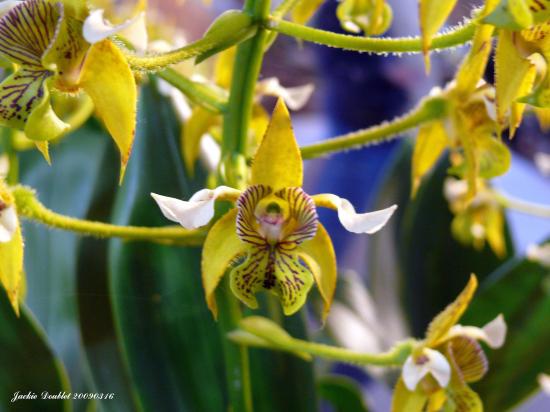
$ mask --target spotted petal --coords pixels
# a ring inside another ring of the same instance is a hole
[[[442,388],[446,387],[450,381],[451,373],[451,368],[445,356],[436,350],[425,348],[420,355],[416,356],[416,358],[412,355],[407,358],[403,367],[402,376],[405,385],[410,391],[414,391],[419,383],[427,374],[431,374]]]
[[[481,347],[477,341],[467,336],[458,336],[447,342],[447,350],[448,356],[454,366],[454,370],[462,383],[467,382],[475,382],[480,380],[488,371],[488,361]]]
[[[313,283],[313,276],[309,268],[301,263],[298,256],[291,251],[287,251],[276,247],[266,247],[252,247],[248,249],[248,253],[244,261],[236,266],[230,273],[230,280],[231,290],[243,303],[252,308],[258,307],[255,295],[259,290],[266,290],[278,296],[283,307],[284,315],[291,315],[300,309],[305,302],[308,293]]]
[[[251,184],[256,184],[269,186],[275,191],[287,187],[301,187],[303,175],[301,154],[293,132],[289,113],[282,99],[279,99],[275,108],[269,125],[266,133],[255,155],[251,171]]]
[[[393,205],[385,209],[366,213],[357,213],[351,203],[347,200],[332,194],[322,194],[312,196],[317,206],[325,207],[337,210],[339,219],[342,225],[349,231],[355,233],[362,233],[373,234],[383,228],[396,209],[398,205]]]
[[[24,66],[6,79],[0,85],[0,124],[5,126],[23,130],[28,138],[34,140],[49,140],[57,137],[68,129],[69,125],[60,120],[51,107],[50,96],[47,84],[52,73],[33,66]]]
[[[236,234],[235,228],[235,224],[237,209],[232,209],[216,222],[209,231],[202,250],[202,261],[201,265],[203,285],[206,301],[209,308],[215,317],[217,317],[217,306],[215,298],[215,291],[220,281],[224,274],[230,267],[232,262],[236,257],[246,253],[248,245],[240,241]]]
[[[56,4],[43,0],[28,0],[20,3],[0,19],[0,54],[12,62],[23,66],[27,65],[41,67],[41,59],[54,38],[57,26],[63,18],[63,7],[61,3]]]
[[[206,225],[214,217],[214,204],[216,199],[221,198],[227,200],[233,199],[240,194],[240,192],[226,186],[220,186],[213,190],[207,189],[203,189],[197,192],[187,201],[185,201],[152,193],[151,195],[157,203],[165,217],[170,220],[180,224],[187,229],[194,229]]]

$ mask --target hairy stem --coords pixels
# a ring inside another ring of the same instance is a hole
[[[423,123],[443,117],[446,112],[446,100],[441,97],[429,97],[420,102],[418,106],[410,112],[389,122],[357,131],[302,147],[301,151],[304,159],[309,159],[343,151],[354,149],[358,149],[366,146],[380,143],[394,139],[400,134]]]
[[[418,53],[422,52],[422,45],[420,37],[400,38],[380,38],[355,36],[335,33],[310,27],[271,17],[265,25],[268,30],[291,36],[300,39],[331,47],[339,48],[349,50],[379,54],[394,53]],[[434,50],[457,47],[465,44],[472,40],[475,31],[476,25],[472,20],[467,23],[450,30],[444,33],[436,35],[433,39],[430,49]]]
[[[17,211],[19,216],[29,219],[54,228],[75,232],[80,234],[103,238],[113,237],[136,241],[149,241],[166,244],[190,245],[197,246],[202,245],[205,237],[205,230],[186,230],[178,226],[160,227],[119,226],[105,223],[74,218],[56,213],[48,209],[38,201],[33,190],[23,186],[16,186],[12,188],[12,193],[15,199]]]
[[[199,105],[209,110],[217,112],[221,112],[225,111],[227,104],[227,94],[225,90],[215,88],[204,83],[194,81],[186,77],[174,70],[170,68],[158,73],[158,76],[179,90],[185,95],[194,103]]]

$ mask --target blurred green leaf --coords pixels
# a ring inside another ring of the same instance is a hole
[[[46,331],[53,348],[65,364],[74,391],[84,392],[88,390],[85,361],[83,357],[78,318],[76,283],[77,250],[80,239],[73,233],[55,230],[33,223],[25,222],[23,226],[23,234],[25,241],[25,268],[27,275],[27,304]],[[52,166],[48,166],[41,154],[34,150],[22,153],[20,157],[21,181],[37,190],[39,199],[49,208],[57,212],[70,216],[83,218],[86,214],[92,197],[93,189],[100,175],[102,158],[106,150],[112,143],[98,123],[92,121],[51,148]],[[84,410],[85,401],[75,401],[76,410]]]
[[[414,200],[409,197],[411,180],[410,171],[412,149],[410,142],[405,142],[388,171],[388,179],[381,187],[377,207],[394,203],[399,205],[395,219],[390,226],[393,233],[372,237],[369,256],[373,292],[379,305],[383,302],[375,296],[382,288],[375,286],[379,284],[388,285],[384,277],[398,274],[394,281],[399,283],[404,311],[407,315],[414,336],[422,336],[431,319],[456,297],[468,280],[470,273],[475,272],[481,281],[514,253],[513,246],[506,228],[507,255],[500,260],[486,245],[481,252],[456,242],[451,233],[451,223],[453,216],[443,195],[443,184],[447,175],[448,163],[446,159],[442,159],[420,187]],[[396,259],[397,263],[394,267],[388,265],[388,260]],[[391,288],[396,289],[394,283]]]
[[[130,378],[134,386],[142,408],[147,411],[222,411],[227,409],[226,400],[223,357],[218,330],[205,303],[200,274],[200,248],[172,247],[142,242],[124,242],[115,240],[110,243],[109,258],[110,286],[117,333]],[[141,90],[136,141],[123,184],[116,196],[113,221],[117,224],[135,224],[153,226],[162,226],[168,223],[156,206],[149,194],[153,191],[164,195],[187,199],[197,187],[192,187],[185,173],[177,142],[179,134],[178,125],[171,106],[150,84]]]
[[[482,284],[469,309],[461,321],[460,324],[481,326],[495,318],[499,313],[503,314],[508,326],[508,333],[505,344],[501,349],[486,351],[489,361],[489,372],[486,377],[474,386],[484,402],[487,411],[505,411],[511,409],[539,389],[536,376],[541,372],[550,373],[550,269],[528,260],[522,260],[511,260],[497,270]]]
[[[293,355],[281,352],[261,349],[250,349],[251,367],[251,378],[253,391],[254,411],[276,412],[280,411],[291,412],[314,412],[318,410],[318,403],[314,377],[313,363],[304,360]],[[248,310],[246,314],[258,316],[266,316],[281,325],[284,330],[294,338],[308,340],[305,318],[303,311],[289,317],[283,315],[278,302],[274,296],[259,296],[260,310],[252,311]]]
[[[113,400],[97,400],[89,403],[86,412],[100,411],[111,412],[119,412],[139,410],[137,398],[126,372],[118,344],[111,305],[108,276],[108,240],[85,237],[80,242],[77,267],[79,312],[81,335],[92,383],[93,390],[100,393],[115,393]],[[110,219],[115,194],[118,186],[119,166],[119,155],[114,145],[108,145],[102,159],[96,159],[100,166],[100,174],[94,186],[92,199],[86,216],[88,220],[106,221]]]
[[[24,305],[21,306],[21,317],[17,318],[3,289],[0,292],[0,349],[0,412],[24,412],[33,411],[48,412],[71,411],[71,402],[64,400],[41,400],[41,394],[46,391],[53,396],[63,392],[71,393],[66,373],[60,360],[55,357],[48,343],[44,332]],[[25,395],[31,392],[37,396],[37,400],[20,400],[16,402],[11,402],[16,392]]]
[[[319,391],[321,397],[331,403],[335,409],[335,412],[368,412],[368,408],[365,406],[360,389],[352,379],[343,376],[333,375],[323,377],[318,380],[317,384]]]

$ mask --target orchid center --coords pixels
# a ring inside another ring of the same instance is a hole
[[[272,195],[261,200],[256,207],[254,212],[258,225],[258,232],[271,244],[276,244],[282,239],[285,227],[290,217],[289,206],[287,202]]]

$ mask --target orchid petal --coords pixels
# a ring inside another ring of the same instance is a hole
[[[399,378],[395,387],[392,399],[391,412],[401,412],[405,411],[410,412],[422,412],[428,400],[428,396],[421,390],[411,391],[405,386],[403,378]]]
[[[538,377],[538,381],[541,387],[543,392],[549,395],[550,395],[550,375],[544,374],[540,374]]]
[[[481,340],[485,342],[493,349],[499,349],[504,343],[507,331],[507,327],[502,314],[501,314],[481,328],[472,326],[455,325],[450,329],[448,337],[451,338],[461,336],[465,336],[477,340]]]
[[[297,251],[298,254],[309,268],[314,276],[319,292],[324,302],[324,307],[322,317],[324,321],[328,315],[333,299],[336,286],[337,275],[336,258],[331,239],[326,230],[319,222],[317,228],[317,232],[314,238],[301,244]]]
[[[279,99],[273,113],[266,133],[255,155],[251,171],[251,184],[256,185],[265,185],[270,187],[275,191],[288,187],[302,187],[303,171],[302,158],[293,131],[289,113],[282,99]]]
[[[215,200],[221,197],[232,199],[239,195],[240,192],[226,186],[220,186],[213,190],[207,189],[203,189],[197,192],[187,201],[185,201],[152,193],[151,195],[157,203],[166,218],[179,224],[187,229],[194,229],[208,224],[214,216],[214,206]]]
[[[305,106],[309,100],[314,90],[313,84],[307,84],[300,86],[286,88],[282,86],[277,78],[268,78],[258,84],[258,92],[261,94],[282,98],[286,104],[290,109],[295,111],[299,110]]]
[[[528,247],[526,255],[529,260],[536,262],[544,266],[550,267],[550,243],[542,245],[537,245],[533,244]]]
[[[95,44],[128,28],[134,24],[137,23],[144,18],[144,12],[140,13],[132,18],[119,25],[114,26],[104,19],[104,9],[99,9],[91,11],[91,12],[84,22],[83,29],[83,36],[85,40],[91,44]]]
[[[354,207],[348,200],[332,194],[323,194],[312,196],[318,206],[331,208],[337,210],[339,219],[342,225],[349,231],[355,233],[364,233],[371,234],[375,233],[384,227],[397,208],[397,205],[393,205],[387,208],[373,212],[363,213],[356,213]]]
[[[459,296],[434,318],[430,324],[426,333],[426,345],[433,348],[446,339],[451,329],[457,322],[467,308],[473,296],[478,284],[476,276],[472,274],[466,286]]]
[[[429,373],[433,376],[441,387],[446,387],[450,380],[451,372],[451,368],[447,360],[444,355],[437,351],[429,348],[424,348],[421,354],[415,358],[412,355],[408,357],[403,367],[402,375],[404,383],[410,391],[414,391],[418,383]]]
[[[0,16],[4,15],[17,5],[21,3],[21,1],[19,0],[7,0],[0,2]]]
[[[14,206],[5,206],[0,200],[0,239],[0,243],[5,243],[10,242],[17,228],[17,215]],[[5,207],[3,209],[1,206]]]
[[[81,86],[93,100],[96,110],[116,144],[121,154],[121,169],[120,180],[122,180],[126,166],[130,156],[135,136],[137,109],[137,88],[134,76],[122,51],[109,40],[105,40],[93,45],[89,50],[82,69]]]
[[[232,261],[237,257],[245,253],[249,246],[245,243],[241,242],[236,233],[235,228],[237,209],[235,208],[229,211],[215,223],[209,231],[203,247],[202,254],[201,266],[203,286],[208,307],[216,319],[217,315],[217,305],[215,297],[215,292],[218,285],[223,276],[230,266]]]
[[[475,382],[480,380],[488,372],[488,361],[482,348],[476,340],[464,335],[460,335],[450,340],[447,345],[447,354],[453,365],[453,369],[462,382]]]
[[[414,360],[412,355],[406,359],[403,368],[402,373],[402,377],[406,387],[411,391],[416,390],[417,384],[429,373],[428,366],[426,363],[420,365],[416,364]]]

